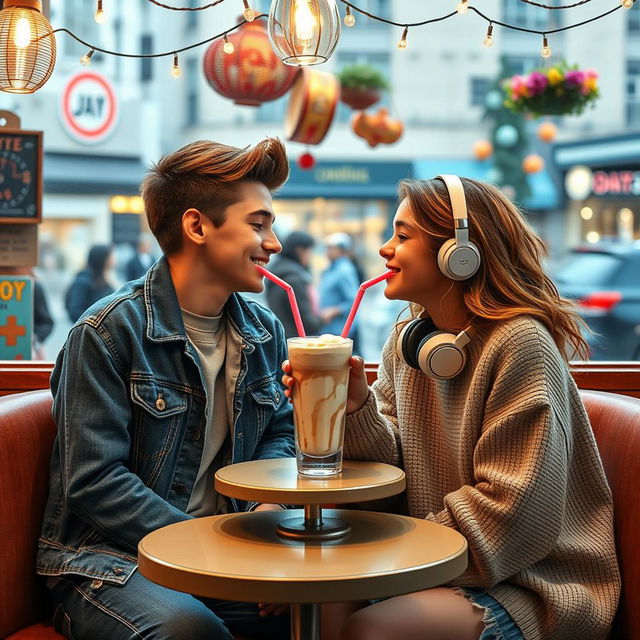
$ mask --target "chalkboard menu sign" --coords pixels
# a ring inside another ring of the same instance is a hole
[[[42,181],[42,132],[5,129],[0,129],[0,222],[23,223],[37,223],[41,221]]]

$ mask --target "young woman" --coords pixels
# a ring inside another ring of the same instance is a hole
[[[407,475],[408,514],[452,527],[467,537],[470,563],[466,572],[446,586],[386,599],[367,606],[333,605],[325,636],[354,640],[491,640],[604,640],[615,613],[620,583],[614,546],[611,498],[588,419],[567,365],[568,356],[587,353],[575,314],[541,269],[543,245],[511,202],[494,186],[452,175],[425,181],[403,181],[400,186],[401,203],[394,218],[394,235],[379,251],[395,275],[387,281],[385,297],[409,301],[413,318],[399,323],[385,345],[376,383],[368,389],[361,359],[352,358],[345,449],[346,458],[382,461],[402,467]],[[293,383],[287,362],[283,381],[290,389]]]

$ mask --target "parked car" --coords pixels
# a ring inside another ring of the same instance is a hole
[[[572,250],[566,261],[552,277],[561,295],[578,302],[581,315],[592,332],[584,334],[590,348],[590,358],[596,360],[640,360],[640,243],[616,243],[612,242],[579,246]]]

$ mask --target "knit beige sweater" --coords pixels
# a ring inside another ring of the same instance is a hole
[[[547,329],[530,317],[520,317],[480,330],[467,349],[468,359],[464,372],[452,380],[436,381],[409,367],[395,354],[395,331],[386,344],[373,391],[363,408],[348,417],[345,446],[346,458],[374,460],[402,466],[407,475],[407,496],[410,514],[454,528],[466,537],[469,547],[469,569],[450,585],[484,589],[507,609],[528,640],[604,640],[616,610],[620,584],[614,545],[611,498],[590,425],[573,379]]]

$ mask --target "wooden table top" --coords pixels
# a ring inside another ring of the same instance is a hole
[[[300,603],[363,600],[411,592],[446,583],[462,573],[467,567],[467,543],[463,536],[450,528],[423,520],[385,513],[328,509],[323,512],[329,517],[340,517],[351,525],[351,534],[338,542],[308,543],[282,539],[276,533],[276,523],[294,516],[302,516],[302,510],[237,513],[193,519],[164,527],[145,536],[138,546],[139,569],[145,577],[166,587],[203,596],[253,602],[293,602]]]
[[[404,491],[406,483],[404,472],[397,467],[382,463],[344,460],[342,473],[334,476],[319,478],[298,475],[295,458],[279,458],[238,463],[221,468],[215,475],[215,487],[218,492],[227,496],[249,501],[292,504],[317,504],[330,503],[341,504],[376,500],[399,494]]]

